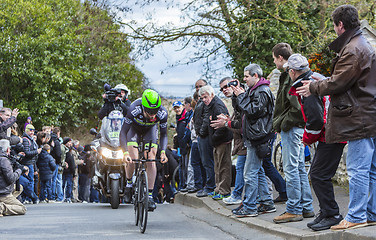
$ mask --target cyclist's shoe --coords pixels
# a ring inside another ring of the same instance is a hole
[[[132,188],[130,187],[126,187],[124,193],[124,202],[127,203],[131,203],[132,197]]]
[[[148,211],[152,211],[151,212],[155,210],[156,208],[156,204],[153,199],[154,198],[149,197],[148,206]]]

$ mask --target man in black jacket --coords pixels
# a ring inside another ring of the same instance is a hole
[[[5,139],[9,140],[11,145],[14,145],[21,140],[17,140],[20,138],[16,136],[11,137],[10,134],[10,129],[17,120],[17,117],[19,113],[17,108],[13,109],[13,112],[11,109],[7,108],[0,108],[0,139]]]
[[[62,185],[62,175],[58,173],[59,166],[61,165],[61,144],[59,139],[60,137],[60,128],[55,126],[52,130],[51,137],[51,141],[53,142],[53,146],[51,150],[51,155],[55,160],[56,166],[57,166],[53,174],[52,181],[51,190],[52,188],[52,198],[55,200],[60,200],[60,202],[63,198]]]
[[[213,147],[209,142],[208,131],[209,121],[208,110],[201,98],[197,103],[195,109],[193,117],[195,131],[198,137],[198,141],[199,149],[201,160],[205,170],[206,175],[206,179],[203,181],[205,185],[203,189],[197,192],[197,197],[203,197],[208,196],[208,193],[213,193],[215,188],[215,179],[214,166]],[[200,79],[195,83],[196,92],[200,91],[200,88],[207,85],[207,81]]]
[[[66,152],[66,156],[65,161],[67,163],[68,167],[64,169],[62,178],[63,180],[63,190],[65,190],[65,201],[71,204],[73,195],[72,194],[73,182],[73,178],[75,175],[75,171],[76,167],[75,163],[74,158],[71,152],[73,143],[72,139],[68,137],[64,137],[63,142],[64,147]]]
[[[228,128],[224,127],[216,129],[210,126],[208,127],[209,137],[209,143],[213,146],[214,166],[215,177],[216,187],[213,194],[212,198],[215,200],[221,200],[226,197],[229,197],[231,192],[231,168],[232,164],[231,159],[231,141],[233,137],[232,132]],[[227,108],[223,102],[215,95],[214,90],[211,86],[203,86],[199,91],[200,97],[204,103],[208,108],[209,119],[216,120],[218,116],[222,114],[229,115]]]
[[[129,91],[129,90],[126,85],[122,84],[118,84],[112,89],[117,90],[121,93],[117,96],[115,101],[113,102],[109,101],[106,94],[103,94],[104,104],[100,110],[98,112],[98,116],[101,120],[106,116],[112,111],[116,109],[121,111],[123,114],[123,116],[126,116],[128,109],[131,105],[131,101],[127,98]]]
[[[17,200],[15,196],[12,194],[14,190],[14,185],[17,180],[20,176],[23,171],[28,171],[27,167],[19,165],[21,167],[14,171],[9,159],[10,151],[10,144],[8,140],[2,139],[0,142],[0,217],[4,215],[24,215],[26,212],[26,208],[21,202]]]
[[[270,213],[276,211],[268,186],[262,164],[263,158],[271,154],[271,150],[269,141],[273,138],[274,134],[272,130],[272,123],[274,103],[274,98],[269,87],[270,82],[262,77],[263,72],[259,65],[255,64],[251,64],[244,68],[244,80],[249,87],[247,91],[239,86],[231,86],[235,95],[237,96],[236,102],[243,115],[243,124],[242,122],[243,137],[247,150],[246,160],[244,170],[245,192],[245,198],[243,201],[243,207],[233,212],[236,217],[254,217],[261,213]],[[257,195],[259,199],[260,206],[257,208]]]

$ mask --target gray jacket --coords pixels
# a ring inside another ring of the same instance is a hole
[[[4,196],[8,195],[12,193],[14,189],[14,184],[19,178],[22,172],[21,169],[16,169],[18,170],[14,171],[11,165],[11,163],[8,157],[4,152],[0,151],[0,196]]]

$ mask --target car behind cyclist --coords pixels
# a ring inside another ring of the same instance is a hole
[[[142,97],[134,101],[131,105],[127,113],[120,135],[120,142],[124,152],[124,159],[126,162],[126,176],[127,180],[125,201],[130,203],[130,196],[132,184],[132,178],[134,170],[134,164],[131,159],[138,159],[138,143],[142,134],[144,142],[148,145],[151,140],[151,150],[146,157],[146,159],[155,159],[157,151],[157,132],[158,134],[157,125],[159,123],[161,157],[161,163],[167,162],[167,158],[165,152],[168,140],[167,135],[167,122],[168,114],[166,109],[161,104],[161,99],[158,93],[150,89],[146,89],[143,93]],[[149,194],[149,211],[153,211],[156,207],[156,205],[152,198],[152,192],[156,176],[156,166],[155,162],[146,162],[147,169]]]

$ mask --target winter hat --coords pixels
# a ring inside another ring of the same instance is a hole
[[[72,141],[72,139],[68,137],[64,137],[63,139],[63,143],[64,145],[71,141]]]

